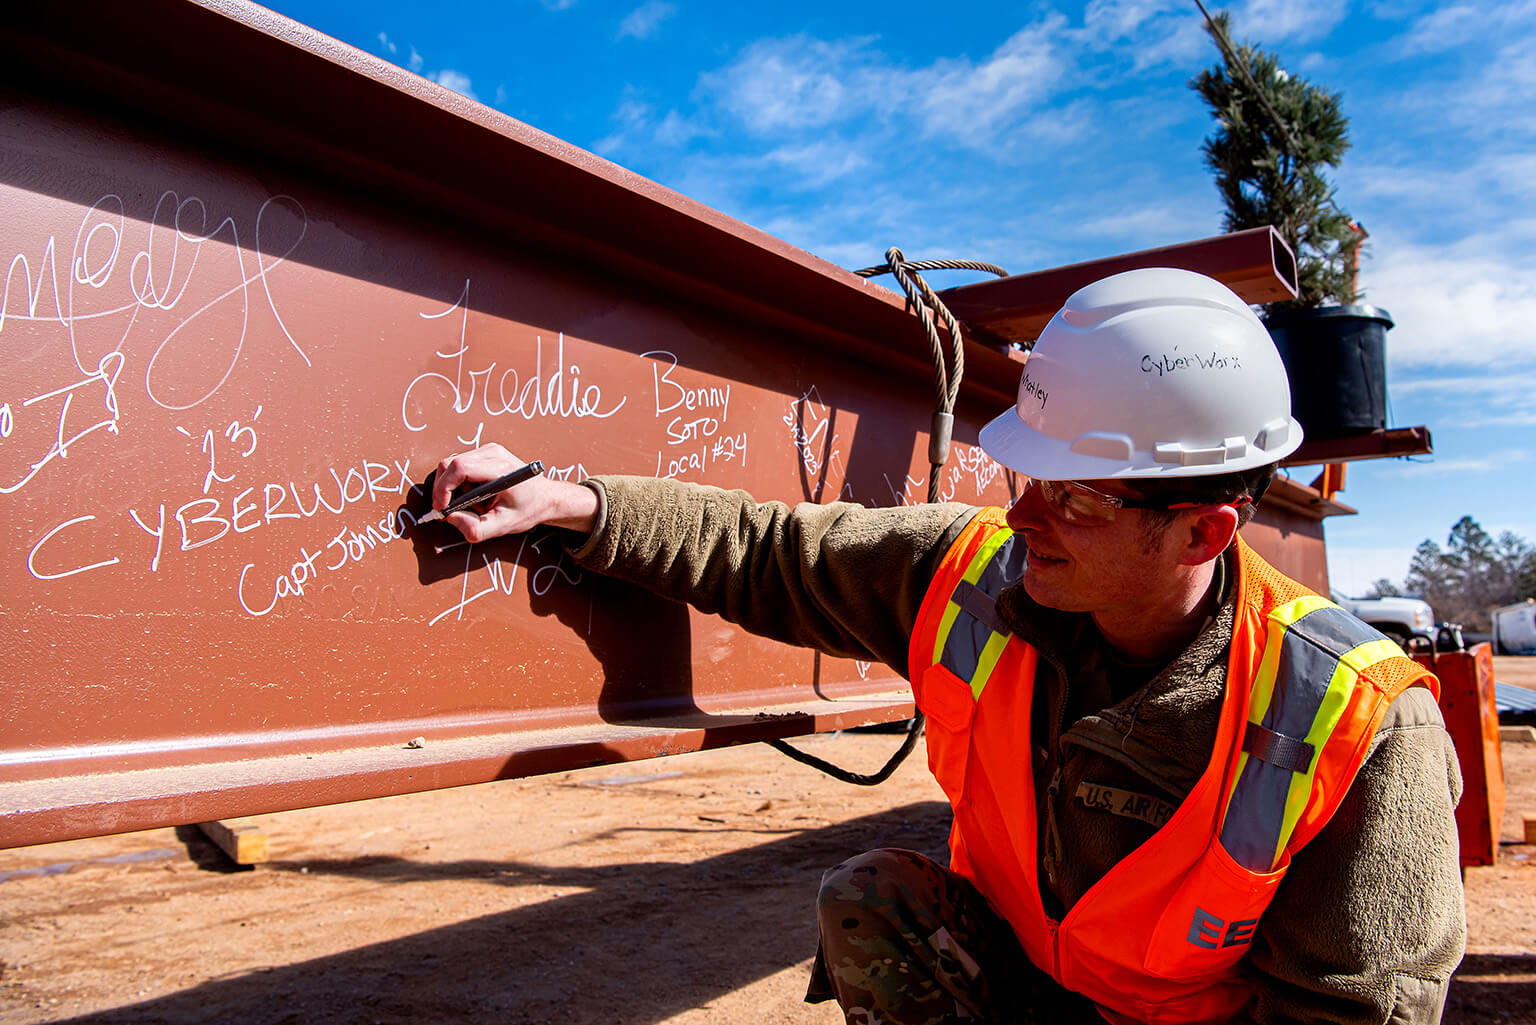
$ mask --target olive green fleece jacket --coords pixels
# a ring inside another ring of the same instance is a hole
[[[1371,754],[1333,820],[1296,856],[1258,928],[1248,962],[1256,995],[1241,1020],[1258,1023],[1431,1023],[1439,1021],[1449,979],[1464,951],[1465,921],[1453,809],[1462,789],[1457,762],[1437,706],[1427,690],[1414,688],[1395,701],[1378,731]],[[647,478],[599,477],[588,482],[600,498],[599,526],[572,554],[583,567],[625,579],[739,624],[751,632],[850,658],[878,660],[906,676],[908,640],[935,566],[975,510],[958,504],[872,509],[852,504],[758,504],[747,493]],[[1041,608],[1017,586],[1001,595],[997,611],[1011,630],[1041,651],[1036,688],[1040,724],[1034,759],[1041,798],[1041,887],[1049,909],[1060,914],[1156,828],[1152,821],[1108,813],[1082,797],[1096,786],[1127,790],[1176,806],[1207,765],[1215,735],[1234,616],[1230,571],[1224,604],[1189,648],[1118,701],[1104,683],[1115,674],[1088,617]]]

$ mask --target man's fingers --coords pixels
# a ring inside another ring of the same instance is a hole
[[[489,533],[483,524],[480,516],[469,512],[461,511],[445,515],[445,522],[456,528],[467,541],[474,542],[485,540]]]
[[[440,509],[447,505],[454,490],[464,483],[479,483],[492,480],[522,465],[509,451],[497,443],[490,443],[468,452],[456,454],[445,459],[438,466],[432,490],[432,507]]]
[[[443,460],[439,465],[434,476],[431,504],[433,509],[440,509],[446,505],[453,490],[467,478],[461,461],[462,455],[455,455]]]
[[[504,503],[499,502],[482,513],[465,510],[447,514],[444,521],[456,528],[470,542],[482,542],[526,529],[528,525],[525,517],[506,507]]]

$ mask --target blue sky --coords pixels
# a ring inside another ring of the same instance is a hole
[[[895,0],[741,5],[680,0],[448,0],[430,5],[389,0],[276,0],[275,10],[613,161],[847,268],[874,264],[892,243],[914,258],[967,257],[997,262],[1015,273],[1209,236],[1221,230],[1221,206],[1199,150],[1213,123],[1187,81],[1217,59],[1192,0],[958,4],[951,8]],[[1361,514],[1327,521],[1334,586],[1356,594],[1377,577],[1402,578],[1414,547],[1427,537],[1440,542],[1462,514],[1536,542],[1536,112],[1536,0],[1487,5],[1386,0],[1249,0],[1227,6],[1237,38],[1277,52],[1287,69],[1342,94],[1354,146],[1334,176],[1340,204],[1371,232],[1361,276],[1366,301],[1389,311],[1397,325],[1388,336],[1390,425],[1429,425],[1437,449],[1431,458],[1352,463],[1342,499]],[[932,276],[939,288],[974,278]]]

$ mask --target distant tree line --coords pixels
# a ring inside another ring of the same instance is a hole
[[[1536,596],[1536,548],[1520,536],[1506,530],[1495,539],[1471,516],[1462,516],[1451,529],[1444,548],[1427,538],[1416,549],[1401,588],[1386,577],[1375,582],[1367,593],[1368,598],[1412,594],[1428,602],[1440,621],[1456,622],[1473,631],[1482,633],[1491,629],[1490,610]]]

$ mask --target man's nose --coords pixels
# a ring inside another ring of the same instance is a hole
[[[1043,526],[1046,514],[1040,489],[1030,478],[1023,478],[1023,490],[1019,497],[1008,509],[1005,519],[1010,528],[1017,531],[1027,528],[1039,528]]]

